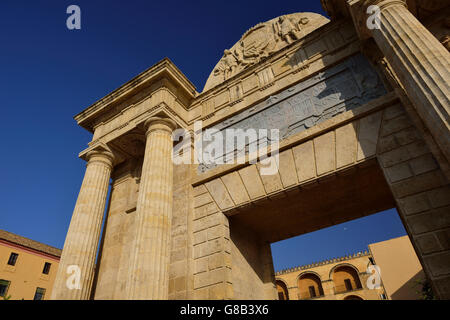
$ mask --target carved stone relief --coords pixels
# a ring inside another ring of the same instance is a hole
[[[235,45],[230,49],[225,50],[223,56],[213,70],[205,86],[204,91],[205,91],[230,78],[248,66],[252,65],[257,63],[274,52],[279,50],[304,36],[329,21],[328,19],[318,14],[312,13],[293,13],[295,14],[284,15],[263,23],[258,24],[247,31]]]
[[[280,140],[302,131],[344,112],[364,104],[386,93],[385,89],[376,72],[362,55],[358,55],[349,58],[343,62],[277,94],[254,106],[212,127],[225,137],[224,130],[229,129],[279,129],[279,136]],[[271,136],[250,141],[248,140],[244,150],[237,150],[234,145],[235,142],[224,139],[222,143],[224,152],[217,154],[216,159],[231,159],[240,152],[248,152],[250,145],[255,143],[259,144],[264,143],[270,144]],[[217,166],[213,164],[200,164],[197,172],[202,173]],[[218,140],[213,138],[208,142],[203,142],[203,151],[210,144]],[[235,150],[226,155],[225,150]],[[261,139],[268,139],[262,142]]]

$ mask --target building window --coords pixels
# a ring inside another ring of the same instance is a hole
[[[48,275],[50,271],[51,263],[45,262],[45,264],[42,272],[43,274],[47,274]]]
[[[10,281],[6,280],[0,280],[0,297],[3,297],[7,295],[5,294],[7,294],[10,283]]]
[[[309,286],[309,291],[311,299],[312,298],[316,297],[315,287],[313,286]]]
[[[37,287],[34,298],[34,300],[43,300],[44,298],[46,289],[45,288],[41,288]]]
[[[13,253],[13,251],[10,255],[8,262],[8,265],[15,266],[18,256],[18,254],[17,253]]]
[[[369,257],[369,260],[372,265],[375,265],[374,260],[372,257]]]
[[[351,280],[349,279],[345,279],[344,281],[346,290],[349,291],[353,290]]]

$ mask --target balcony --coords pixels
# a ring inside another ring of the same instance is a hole
[[[315,293],[313,294],[309,291],[304,291],[299,293],[299,300],[309,300],[316,299],[324,297],[324,293],[317,295]]]
[[[344,285],[339,285],[341,286],[335,286],[334,290],[335,294],[345,293],[349,292],[358,291],[364,289],[361,287],[356,287]]]

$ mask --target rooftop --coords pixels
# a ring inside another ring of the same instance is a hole
[[[275,272],[275,275],[279,275],[308,269],[323,265],[339,262],[344,261],[351,260],[351,259],[370,255],[370,253],[366,250],[363,252],[359,252],[352,255],[345,256],[336,258],[329,259],[317,262],[310,264],[285,269]]]
[[[0,240],[8,241],[9,242],[25,247],[39,251],[48,254],[55,256],[60,257],[62,250],[30,239],[8,232],[4,230],[0,230]]]

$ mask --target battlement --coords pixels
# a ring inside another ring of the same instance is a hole
[[[329,259],[328,259],[313,263],[294,267],[285,269],[275,272],[275,275],[280,275],[295,272],[312,268],[320,266],[338,262],[351,260],[352,259],[365,256],[369,256],[370,254],[368,250],[365,250],[365,251],[352,254],[345,256]]]

